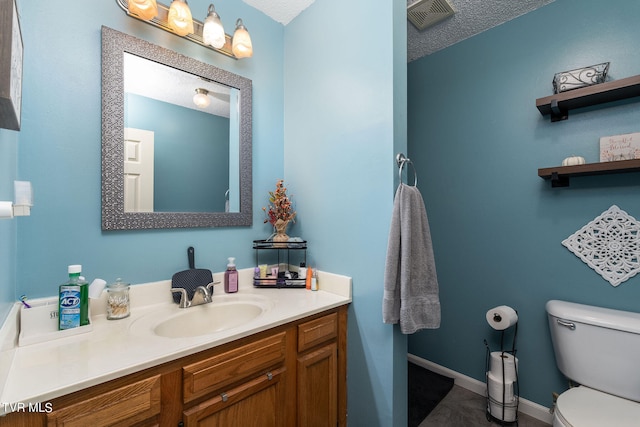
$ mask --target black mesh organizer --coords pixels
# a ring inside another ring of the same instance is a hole
[[[299,241],[275,242],[268,240],[253,240],[253,247],[255,251],[256,266],[267,265],[267,273],[264,277],[254,276],[253,283],[254,287],[265,288],[304,288],[306,284],[305,278],[300,278],[298,271],[302,262],[306,265],[307,242],[303,240]],[[277,276],[273,274],[274,272],[273,267],[277,267]]]

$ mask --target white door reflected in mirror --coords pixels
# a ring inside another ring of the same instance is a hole
[[[154,212],[154,132],[146,130],[130,128],[124,128],[124,192],[125,212]]]

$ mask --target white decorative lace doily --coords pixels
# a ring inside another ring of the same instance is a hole
[[[640,222],[614,205],[561,243],[566,247],[613,286],[616,286],[640,272]]]

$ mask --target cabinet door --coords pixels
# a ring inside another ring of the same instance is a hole
[[[298,357],[297,372],[298,377],[297,388],[297,427],[316,427],[327,426],[336,427],[338,418],[338,359],[337,344],[333,342],[316,350]]]
[[[185,411],[183,419],[184,427],[226,427],[231,426],[254,427],[284,427],[285,413],[285,368],[282,367],[238,386]]]
[[[158,418],[161,406],[161,376],[157,375],[152,377],[133,383],[68,406],[55,410],[47,415],[48,426],[80,427],[133,426],[153,426],[158,425]]]

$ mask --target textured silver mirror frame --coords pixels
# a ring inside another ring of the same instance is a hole
[[[120,230],[252,226],[252,207],[252,84],[251,80],[137,38],[103,26],[102,31],[102,230]],[[240,141],[239,145],[240,175],[240,213],[219,212],[203,213],[179,212],[155,212],[145,213],[124,211],[124,86],[123,59],[126,52],[227,85],[240,91]]]

